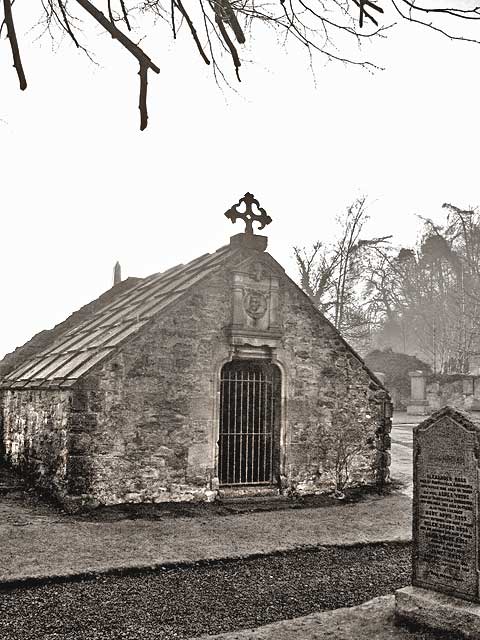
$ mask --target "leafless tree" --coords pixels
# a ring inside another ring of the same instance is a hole
[[[468,371],[472,355],[480,355],[480,212],[475,209],[463,210],[451,204],[446,204],[447,217],[442,225],[425,218],[420,218],[423,228],[421,240],[414,250],[403,249],[394,256],[391,251],[384,254],[384,260],[375,259],[366,265],[363,276],[367,281],[367,291],[372,294],[369,299],[376,304],[380,330],[376,338],[377,346],[387,346],[412,355],[416,354],[431,363],[434,372],[451,373],[464,373]]]
[[[372,251],[385,245],[391,236],[365,239],[361,237],[364,225],[368,218],[366,206],[366,197],[362,196],[349,206],[344,215],[337,217],[338,236],[332,243],[324,244],[317,242],[309,249],[295,247],[294,252],[300,277],[300,284],[316,306],[328,316],[339,331],[359,349],[360,343],[370,331],[370,323],[368,315],[368,306],[363,304],[361,293],[363,285],[363,266],[367,257]]]
[[[327,59],[374,69],[375,65],[371,61],[350,56],[349,39],[358,45],[363,41],[383,37],[392,24],[382,24],[384,9],[389,8],[402,20],[423,25],[452,39],[479,43],[479,39],[475,34],[471,37],[468,27],[480,19],[480,5],[467,8],[461,0],[454,0],[448,4],[409,0],[193,0],[185,4],[183,0],[85,0],[39,0],[38,5],[43,12],[47,29],[53,32],[54,25],[70,37],[77,47],[87,52],[87,48],[82,42],[80,13],[85,12],[132,55],[138,62],[140,79],[139,102],[141,130],[147,126],[147,79],[149,70],[159,74],[159,67],[137,42],[141,39],[132,35],[132,18],[137,15],[154,19],[159,18],[169,23],[172,37],[176,38],[182,27],[189,33],[201,59],[213,68],[216,77],[225,75],[218,61],[224,51],[231,60],[238,79],[241,62],[238,46],[244,44],[253,25],[261,24],[273,27],[284,41],[292,39],[304,46],[310,55],[317,54]],[[27,83],[14,21],[14,0],[2,0],[4,12],[2,28],[5,26],[21,90],[26,89]],[[37,2],[30,0],[33,12]]]

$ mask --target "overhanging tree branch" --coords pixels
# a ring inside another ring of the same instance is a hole
[[[7,36],[9,40],[13,58],[13,65],[16,70],[19,81],[20,89],[24,91],[27,87],[27,83],[22,63],[17,40],[11,5],[11,0],[3,0],[5,25],[7,29]]]
[[[224,24],[222,17],[216,12],[215,19],[218,27],[223,39],[229,50],[234,64],[237,78],[240,82],[239,69],[241,65],[239,56],[236,48],[229,36]]]
[[[204,50],[198,37],[197,32],[190,17],[188,13],[185,9],[181,0],[172,0],[172,23],[174,26],[174,18],[173,5],[177,7],[182,15],[186,21],[188,25],[193,39],[202,58],[208,66],[210,62]],[[175,33],[175,27],[174,30]]]
[[[72,7],[80,6],[115,39],[135,57],[139,65],[140,89],[139,104],[142,130],[148,121],[146,93],[149,69],[159,74],[159,69],[142,49],[118,28],[117,24],[123,21],[130,32],[130,16],[140,14],[144,20],[152,15],[165,21],[176,39],[181,26],[185,25],[203,61],[211,66],[215,80],[219,78],[228,85],[220,60],[224,52],[233,62],[238,80],[241,57],[238,47],[246,41],[246,29],[262,24],[271,27],[284,37],[284,42],[294,40],[306,49],[313,62],[313,54],[319,54],[328,60],[369,69],[380,68],[371,61],[362,59],[350,51],[350,43],[354,42],[358,47],[362,41],[383,37],[392,24],[379,25],[380,18],[389,4],[406,22],[417,23],[452,39],[480,43],[480,37],[461,28],[468,25],[477,26],[476,20],[480,20],[480,5],[467,8],[461,0],[440,0],[432,4],[431,0],[273,0],[167,0],[101,0],[105,15],[98,7],[100,0],[39,0],[46,14],[42,22],[53,37],[50,27],[53,23],[67,33],[74,43],[88,55],[88,50],[82,46],[76,17],[72,12]],[[12,14],[13,0],[2,0],[5,14],[2,26],[7,26],[14,62],[21,88],[25,90],[26,84]],[[365,24],[375,25],[376,28],[364,29]],[[175,19],[180,14],[182,19],[177,26]],[[35,5],[35,0],[28,0],[29,5]]]
[[[159,67],[145,54],[143,50],[139,47],[121,31],[96,7],[88,0],[76,0],[76,2],[96,20],[113,38],[117,40],[136,58],[139,63],[140,87],[139,101],[140,117],[140,129],[145,130],[148,121],[147,102],[147,86],[148,82],[147,75],[150,69],[156,73],[160,73]],[[4,0],[5,3],[10,0]]]

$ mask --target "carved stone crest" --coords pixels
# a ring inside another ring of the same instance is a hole
[[[243,301],[245,312],[252,318],[256,320],[264,316],[266,312],[268,304],[267,297],[264,293],[254,290],[246,290]]]
[[[232,272],[232,322],[227,328],[233,346],[248,345],[252,347],[266,347],[273,348],[277,346],[283,333],[279,300],[280,276],[266,260],[261,260],[256,257],[245,261]]]

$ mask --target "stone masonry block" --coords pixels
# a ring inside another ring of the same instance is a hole
[[[480,604],[466,601],[449,595],[418,587],[408,586],[395,592],[395,616],[398,622],[407,622],[425,626],[438,630],[459,634],[472,640],[480,640]]]

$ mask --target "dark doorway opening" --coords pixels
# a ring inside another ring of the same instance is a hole
[[[221,378],[219,443],[219,479],[221,485],[246,485],[273,484],[277,482],[278,472],[281,389],[281,375],[278,367],[269,363],[250,361],[232,361],[222,367]]]

